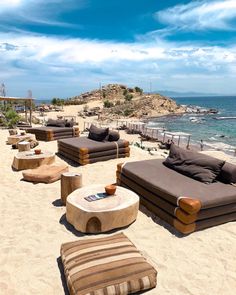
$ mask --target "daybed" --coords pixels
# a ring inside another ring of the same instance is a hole
[[[171,145],[170,154],[166,160],[156,159],[127,163],[118,165],[117,174],[117,183],[132,190],[141,196],[140,202],[159,217],[173,226],[182,233],[186,234],[209,227],[236,220],[236,188],[234,184],[236,181],[236,166],[200,153],[188,151],[182,149]]]
[[[130,154],[129,141],[119,139],[119,133],[115,131],[109,131],[109,128],[99,128],[91,124],[88,137],[73,138],[65,139],[58,140],[58,153],[82,165],[90,164],[95,162],[108,160],[117,158],[128,157]]]
[[[80,132],[78,127],[73,126],[74,123],[72,121],[60,120],[55,120],[49,119],[47,123],[47,126],[41,127],[29,128],[25,131],[30,133],[35,134],[37,140],[47,141],[51,141],[59,139],[64,138],[78,137]]]
[[[47,141],[51,141],[63,138],[79,137],[79,128],[77,127],[51,127],[47,126],[45,127],[40,127],[27,129],[26,131],[31,133],[34,134],[35,134],[37,140]]]
[[[103,142],[90,139],[86,137],[82,137],[78,138],[74,138],[62,139],[58,140],[58,153],[64,156],[69,159],[74,161],[80,164],[80,165],[84,165],[94,163],[100,161],[104,161],[117,158],[129,157],[130,153],[129,143],[128,141],[119,139],[118,141],[109,142],[107,141]]]

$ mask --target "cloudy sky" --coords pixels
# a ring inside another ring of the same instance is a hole
[[[151,84],[152,90],[166,90],[183,92],[192,91],[208,93],[231,94],[236,94],[236,0],[218,0],[186,1],[168,0],[162,1],[152,0],[18,0],[0,0],[0,83],[5,83],[8,96],[26,96],[28,88],[32,90],[33,96],[37,98],[68,97],[99,87],[99,82],[103,85],[109,83],[121,83],[131,86],[139,86],[148,92]]]

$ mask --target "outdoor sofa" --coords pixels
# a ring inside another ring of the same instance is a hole
[[[33,134],[35,134],[37,140],[48,141],[59,140],[57,139],[65,138],[78,137],[80,132],[79,133],[79,128],[75,126],[73,126],[73,122],[64,120],[55,120],[49,119],[46,126],[40,127],[30,128],[26,129],[26,132]]]
[[[104,161],[118,158],[129,157],[130,153],[129,142],[125,140],[119,139],[119,132],[111,131],[107,128],[98,128],[93,125],[90,128],[89,136],[87,137],[74,138],[62,139],[58,140],[58,153],[69,159],[74,161],[82,165],[94,163],[100,161]]]
[[[236,220],[236,166],[212,157],[200,153],[184,150],[171,144],[169,157],[164,161],[161,159],[155,159],[122,164],[118,164],[117,171],[117,184],[121,185],[130,189],[139,194],[141,198],[140,202],[151,211],[171,225],[183,234],[188,234],[201,229]]]

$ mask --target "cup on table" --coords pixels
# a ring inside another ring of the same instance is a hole
[[[36,155],[41,154],[41,149],[35,149],[34,152]]]
[[[116,190],[116,185],[111,184],[106,186],[105,185],[105,190],[108,195],[114,195]]]

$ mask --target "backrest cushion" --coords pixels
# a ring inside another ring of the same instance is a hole
[[[118,132],[116,131],[110,130],[109,133],[108,137],[108,141],[112,142],[113,141],[118,141],[120,138],[120,136]]]
[[[66,124],[65,120],[58,120],[48,119],[48,121],[46,125],[46,126],[57,127],[65,127],[65,122]]]
[[[220,174],[223,165],[224,165],[225,161],[214,158],[204,154],[192,151],[185,150],[173,144],[172,144],[170,148],[170,152],[168,158],[164,162],[165,165],[170,168],[177,171],[182,174],[204,183],[211,183],[216,180],[216,179]]]
[[[228,184],[233,183],[235,184],[236,182],[236,165],[231,164],[226,162],[223,166],[219,175],[218,180],[222,181],[223,182]]]
[[[109,128],[99,128],[92,124],[90,127],[89,132],[88,138],[96,141],[103,141],[107,139],[109,132]]]
[[[75,124],[75,122],[71,120],[66,120],[65,123],[65,127],[73,127]]]

